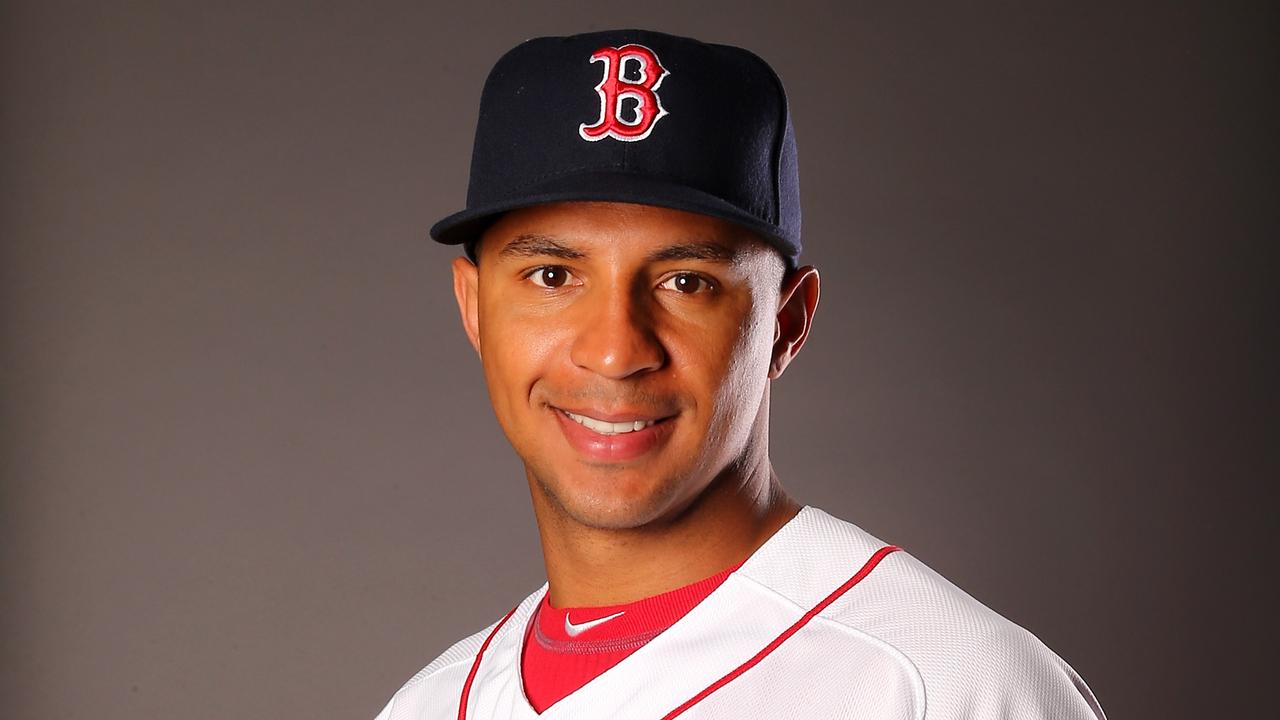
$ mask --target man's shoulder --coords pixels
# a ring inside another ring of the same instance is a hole
[[[917,670],[925,690],[929,717],[1022,717],[1103,718],[1102,711],[1084,681],[1069,665],[1029,631],[978,601],[907,551],[895,550],[876,558],[876,551],[890,546],[856,526],[824,514],[817,524],[823,531],[810,551],[846,566],[829,570],[836,576],[867,570],[864,576],[821,613],[824,619],[849,631],[873,638],[899,654]]]
[[[456,702],[457,692],[446,692],[456,686],[460,690],[471,660],[478,651],[488,633],[492,631],[492,625],[456,643],[408,680],[393,696],[375,720],[398,720],[411,717],[444,717],[448,708],[440,707],[432,711],[431,706],[451,698]]]
[[[395,693],[382,711],[376,716],[375,720],[400,720],[442,717],[452,717],[457,710],[457,702],[471,666],[486,640],[503,620],[498,620],[488,626],[456,642],[414,675]],[[532,594],[530,598],[542,594],[540,590]]]

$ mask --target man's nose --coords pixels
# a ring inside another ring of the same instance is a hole
[[[580,325],[570,353],[572,362],[578,366],[610,379],[623,379],[639,373],[656,370],[665,364],[667,355],[654,330],[653,310],[630,290],[620,289],[583,298],[584,310],[579,319]]]

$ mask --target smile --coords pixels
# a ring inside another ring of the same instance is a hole
[[[657,420],[639,420],[619,422],[610,422],[567,411],[562,411],[567,416],[574,421],[599,434],[611,436],[639,431],[655,424]]]
[[[581,413],[553,407],[553,415],[566,441],[583,459],[593,462],[613,463],[632,462],[659,451],[672,437],[676,423],[676,415],[657,417],[650,415],[646,417],[634,411],[618,413],[595,412],[610,418],[606,420]]]

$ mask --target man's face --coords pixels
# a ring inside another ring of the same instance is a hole
[[[776,333],[784,264],[775,250],[728,222],[696,214],[635,204],[574,202],[544,205],[505,214],[481,239],[478,267],[461,257],[454,262],[455,284],[466,330],[480,355],[496,417],[528,470],[534,495],[574,523],[597,528],[633,528],[676,516],[728,468],[767,440],[767,382],[778,373]]]

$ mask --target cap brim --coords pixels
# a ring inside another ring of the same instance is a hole
[[[727,220],[753,231],[779,250],[790,266],[795,266],[795,258],[776,227],[720,198],[687,186],[620,172],[589,172],[559,177],[532,187],[518,196],[506,198],[498,202],[466,209],[443,218],[431,227],[430,234],[433,239],[444,244],[463,244],[477,239],[501,214],[513,210],[548,203],[572,201],[604,201],[642,204],[687,211]]]

